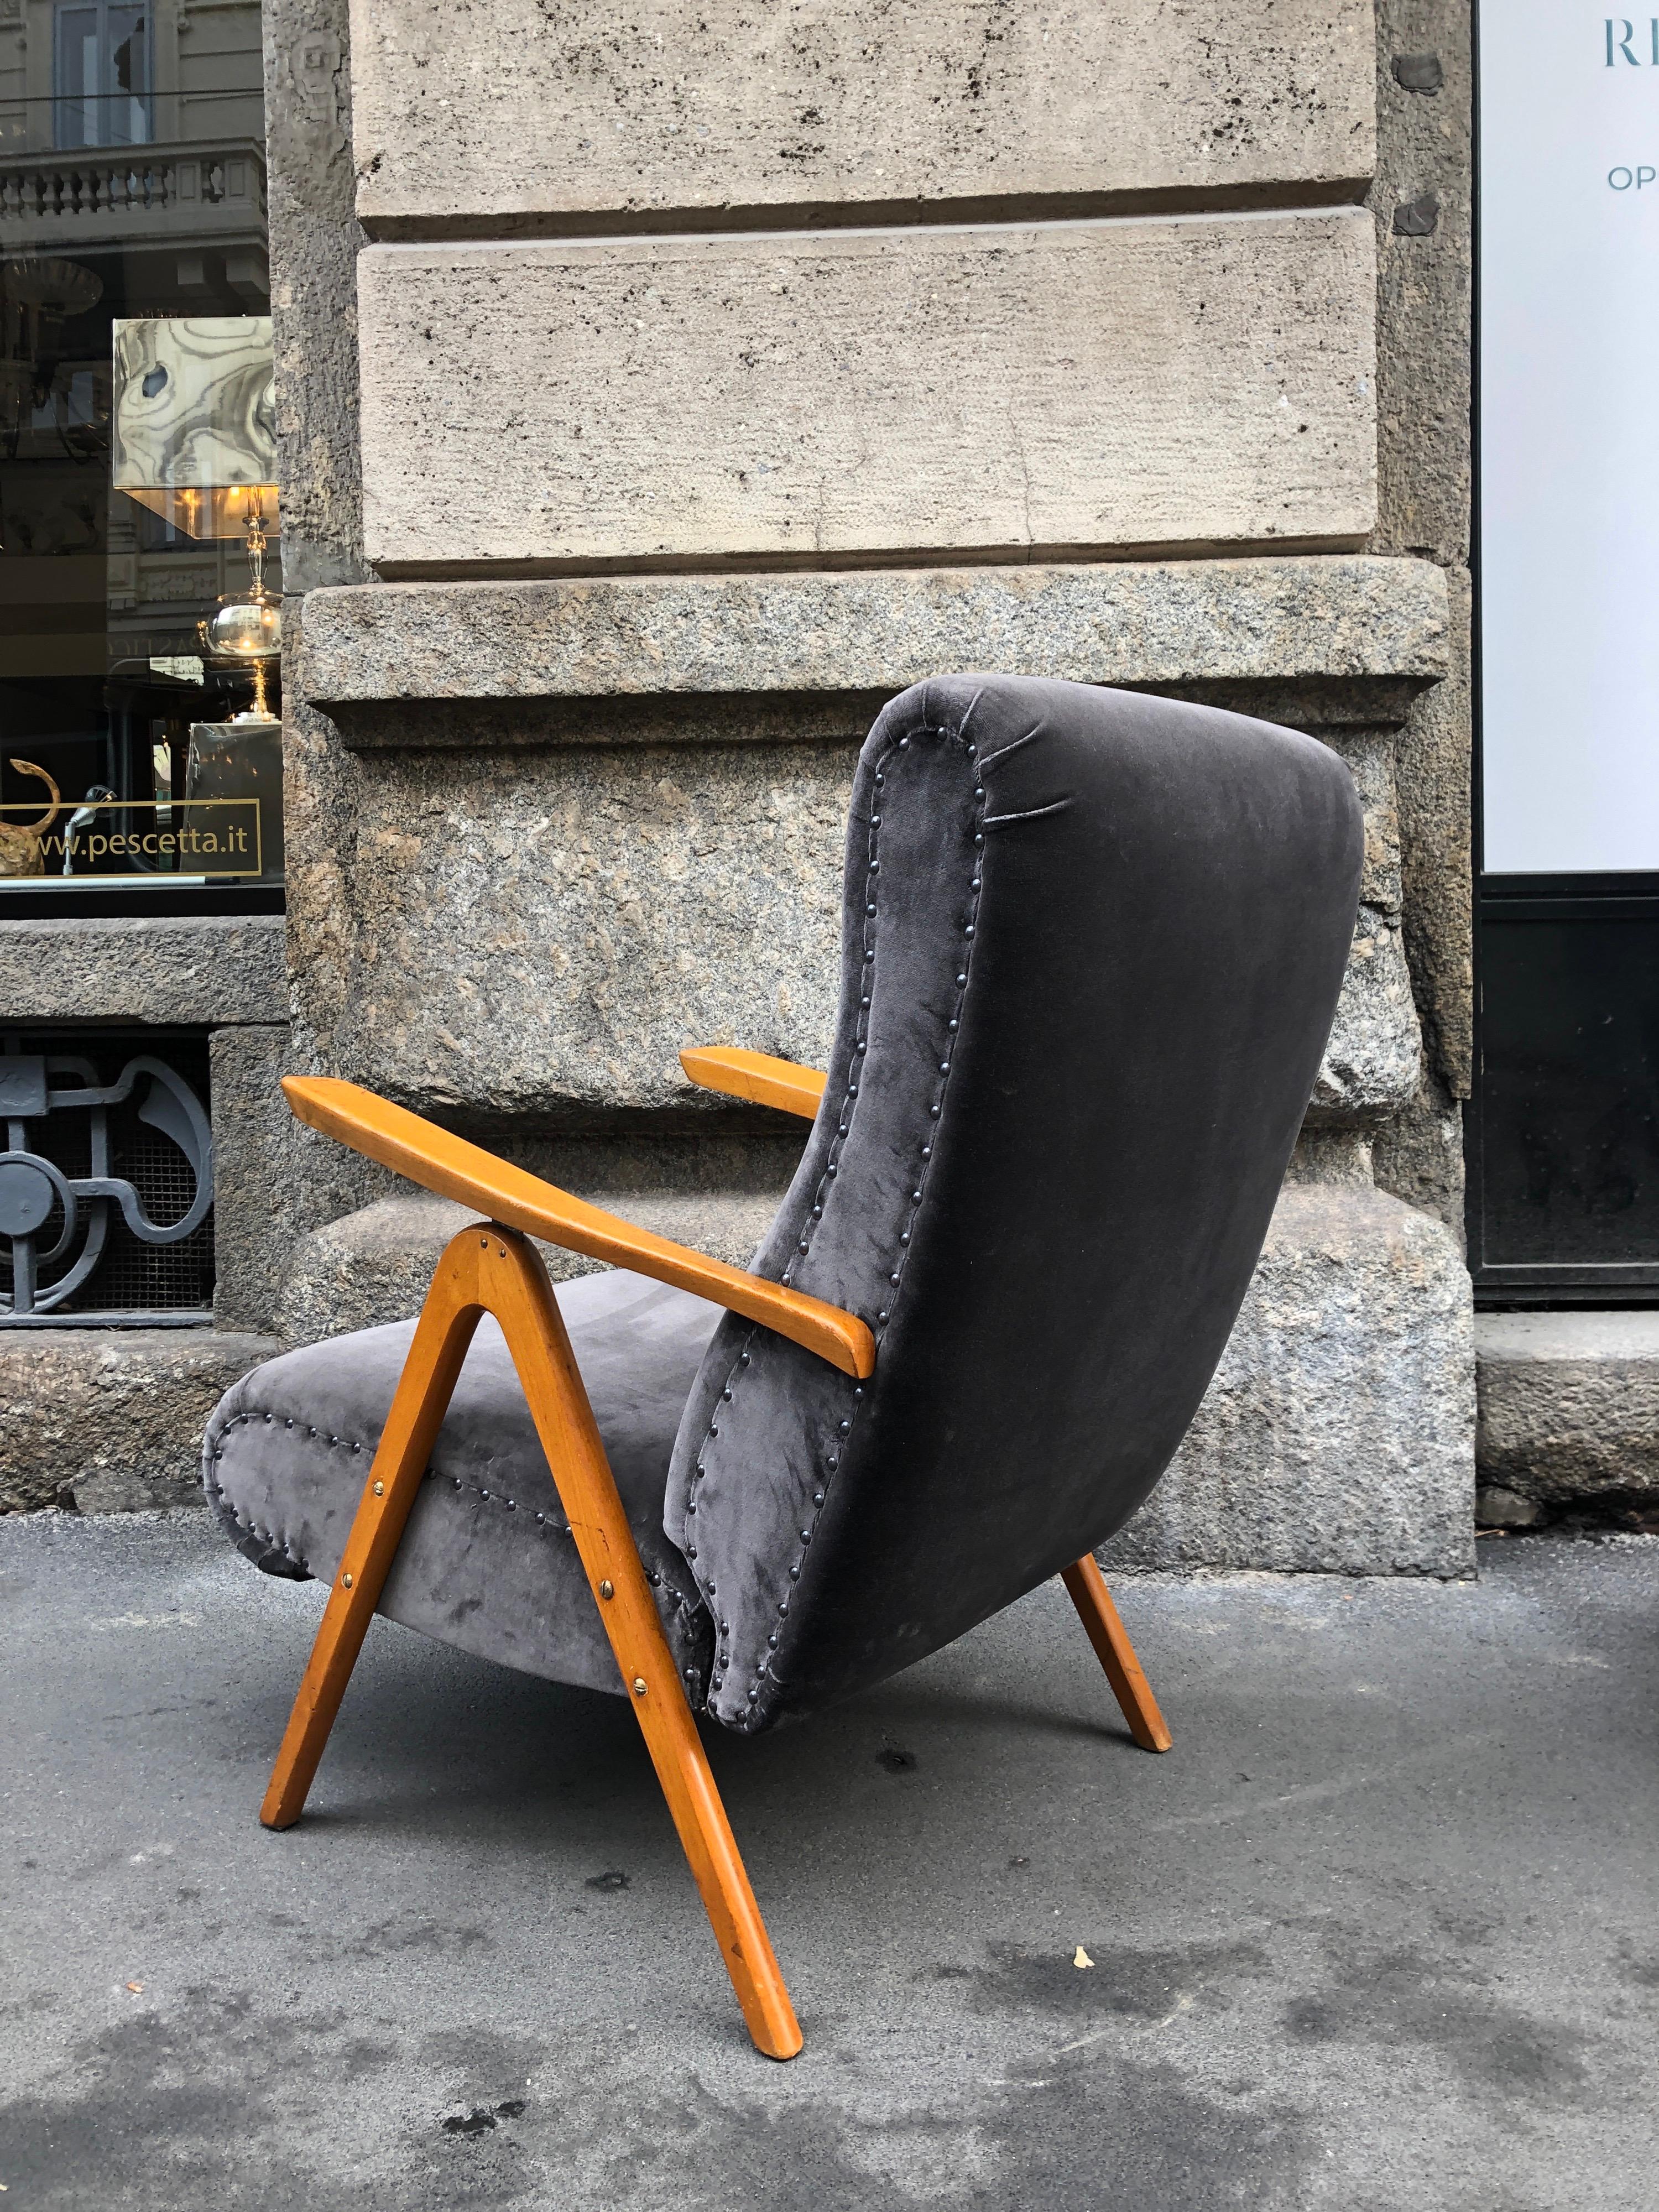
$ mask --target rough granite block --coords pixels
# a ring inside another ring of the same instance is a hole
[[[1421,1065],[1421,1038],[1404,951],[1400,916],[1362,903],[1332,1030],[1315,1086],[1309,1115],[1315,1122],[1358,1118],[1374,1123],[1399,1110],[1416,1092]]]
[[[408,1316],[419,1311],[441,1251],[457,1231],[478,1217],[476,1211],[423,1192],[374,1202],[313,1234],[295,1249],[283,1289],[278,1327],[284,1341],[300,1344]],[[614,1209],[641,1226],[738,1267],[747,1267],[776,1212],[776,1194],[695,1191],[603,1196],[587,1191],[590,1201]],[[556,1284],[599,1270],[601,1263],[550,1245],[538,1244]]]
[[[1482,1520],[1488,1525],[1524,1526],[1551,1517],[1547,1509],[1579,1502],[1611,1505],[1652,1498],[1659,1491],[1659,1309],[1621,1310],[1565,1310],[1482,1314],[1475,1322],[1480,1413],[1477,1447]]]
[[[842,556],[1273,544],[1355,546],[1375,520],[1374,234],[1368,212],[1352,209],[1177,219],[367,249],[359,264],[364,527],[368,559],[392,574],[495,565],[671,564],[749,556],[820,563]]]
[[[712,1107],[684,1078],[677,1056],[687,1044],[733,1044],[821,1066],[833,1030],[838,971],[842,838],[855,745],[588,748],[363,755],[358,786],[353,898],[360,920],[356,966],[332,1036],[331,1070],[391,1092],[417,1110],[467,1116],[531,1117],[567,1109]],[[1421,1050],[1387,866],[1375,866],[1313,1105],[1316,1119],[1373,1121],[1413,1095]],[[1389,786],[1359,760],[1367,811],[1389,813]],[[1392,834],[1386,819],[1372,844],[1382,851]]]
[[[1455,1240],[1439,1222],[1360,1184],[1289,1183],[1281,1194],[1261,1261],[1213,1382],[1170,1471],[1131,1524],[1101,1553],[1103,1565],[1462,1575],[1474,1571],[1475,1387],[1471,1285]]]
[[[151,919],[0,920],[0,1016],[10,1022],[118,1021],[185,1026],[269,1023],[286,1020],[289,1000],[283,960],[283,921],[280,915]]]
[[[973,669],[1123,686],[1359,678],[1434,682],[1446,667],[1448,605],[1443,573],[1425,561],[1332,555],[1176,562],[1135,562],[375,585],[314,591],[305,599],[302,686],[310,702],[331,709],[365,702],[733,697],[738,695],[893,692],[946,670]],[[405,720],[389,724],[385,742],[419,742],[419,727]]]
[[[210,1042],[212,1111],[215,1152],[215,1323],[221,1329],[269,1330],[272,1322],[277,1290],[293,1235],[290,1218],[299,1151],[296,1126],[279,1088],[290,1038],[287,1026],[251,1026],[216,1030]]]
[[[1038,9],[1008,8],[994,0],[933,0],[921,8],[876,0],[756,7],[742,0],[650,0],[629,10],[527,0],[355,0],[351,11],[358,214],[374,235],[501,235],[552,216],[650,216],[698,210],[722,219],[834,202],[860,213],[941,200],[1123,194],[1218,197],[1282,185],[1356,198],[1376,156],[1370,9],[1365,0],[1236,0],[1222,15],[1158,0],[1066,0]]]
[[[597,1109],[714,1103],[687,1085],[677,1055],[689,1043],[736,1043],[803,1060],[823,1054],[832,1032],[837,988],[842,839],[855,745],[531,750],[450,754],[362,757],[353,891],[359,922],[351,988],[333,1033],[332,1070],[392,1092],[418,1110],[508,1120],[571,1103]]]
[[[0,1331],[0,1511],[18,1511],[68,1503],[90,1513],[199,1502],[199,1446],[208,1415],[229,1383],[279,1348],[270,1337],[199,1328],[64,1329]]]
[[[1353,943],[1334,1024],[1310,1102],[1310,1120],[1316,1124],[1362,1121],[1375,1125],[1407,1104],[1417,1092],[1422,1061],[1421,1035],[1406,956],[1402,927],[1400,840],[1393,743],[1386,735],[1356,733],[1344,737],[1340,747],[1353,775],[1365,817],[1365,856]]]

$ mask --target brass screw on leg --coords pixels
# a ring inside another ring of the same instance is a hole
[[[354,1578],[351,1573],[348,1572],[342,1576],[343,1587],[349,1590],[354,1587]]]
[[[647,1682],[643,1677],[635,1677],[632,1686],[635,1697],[644,1697],[647,1692]]]
[[[609,1601],[614,1597],[614,1586],[609,1579],[605,1579],[599,1583],[599,1594],[602,1600]]]
[[[383,1497],[385,1486],[383,1481],[376,1480],[373,1486],[373,1494],[376,1497]]]

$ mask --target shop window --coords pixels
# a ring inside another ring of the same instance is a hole
[[[283,884],[279,681],[281,537],[276,492],[258,0],[216,5],[183,40],[145,9],[105,0],[60,0],[55,9],[25,9],[12,70],[0,64],[0,915],[276,910]],[[51,98],[27,95],[29,40],[51,35]]]

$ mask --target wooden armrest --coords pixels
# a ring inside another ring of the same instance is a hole
[[[823,1073],[794,1063],[740,1048],[689,1048],[679,1055],[684,1071],[697,1085],[810,1119],[815,1118],[828,1079]]]
[[[875,1367],[875,1340],[861,1318],[673,1243],[604,1212],[354,1084],[333,1079],[285,1078],[282,1087],[295,1117],[430,1190],[459,1201],[500,1224],[684,1289],[786,1336],[856,1378],[867,1378]]]

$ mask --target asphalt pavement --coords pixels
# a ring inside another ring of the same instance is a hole
[[[1652,2212],[1659,2190],[1659,1538],[1486,1540],[1478,1583],[1267,1577],[1121,1578],[1115,1593],[1176,1740],[1161,1759],[1133,1747],[1063,1592],[1053,1585],[908,1674],[817,1719],[747,1743],[710,1730],[711,1756],[807,2039],[787,2067],[753,2053],[624,1700],[531,1681],[376,1621],[302,1824],[276,1837],[255,1816],[322,1594],[261,1577],[195,1511],[94,1518],[52,1514],[0,1519],[0,2173],[5,2210],[422,2212],[425,2207],[549,2208],[550,2212],[1181,2212],[1245,2206],[1372,2212]]]

